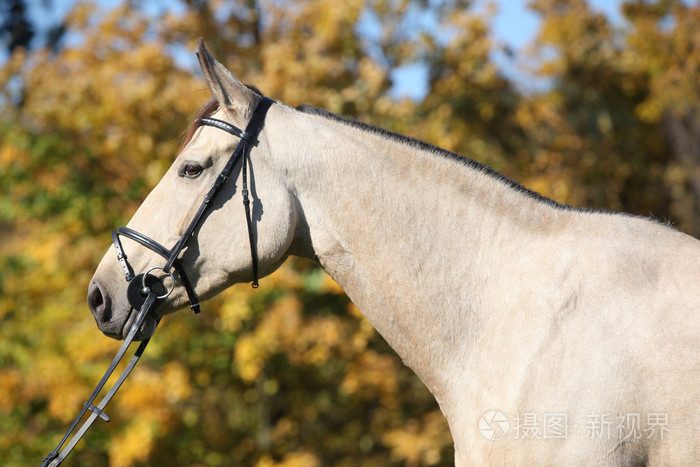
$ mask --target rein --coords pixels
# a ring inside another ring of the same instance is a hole
[[[144,234],[126,227],[120,227],[111,233],[118,260],[124,271],[125,278],[128,283],[127,296],[131,306],[139,311],[114,359],[78,415],[54,450],[42,460],[41,467],[54,467],[60,465],[78,442],[98,418],[106,422],[111,420],[103,410],[139,361],[150,339],[142,340],[135,353],[117,380],[97,405],[93,403],[123,357],[136,335],[147,314],[172,293],[175,283],[174,269],[187,293],[191,309],[196,313],[200,312],[199,300],[182,266],[180,254],[203,221],[203,217],[229,177],[238,160],[242,158],[242,194],[247,224],[251,255],[253,279],[252,284],[253,288],[258,288],[258,254],[252,230],[252,219],[247,181],[247,161],[252,147],[258,144],[257,138],[262,128],[268,110],[274,102],[265,96],[257,106],[251,119],[244,131],[224,121],[212,118],[201,118],[198,124],[214,127],[241,138],[224,168],[220,172],[193,218],[183,234],[170,250]],[[164,265],[152,267],[142,274],[135,275],[121,244],[120,235],[125,236],[160,255],[167,261]],[[160,279],[149,273],[158,269],[171,278],[172,283],[168,291]],[[92,412],[67,445],[61,449],[88,410]],[[156,327],[161,319],[157,318]]]

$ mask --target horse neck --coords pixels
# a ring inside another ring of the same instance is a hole
[[[498,273],[500,259],[513,257],[523,245],[542,240],[563,212],[516,190],[503,181],[461,162],[382,135],[317,116],[303,114],[291,109],[285,109],[296,124],[278,133],[280,140],[271,145],[283,149],[274,164],[284,172],[303,218],[290,253],[315,259],[344,290],[377,330],[428,386],[438,399],[467,357],[472,342],[478,338],[480,323],[490,311],[484,293],[497,293],[490,278]]]

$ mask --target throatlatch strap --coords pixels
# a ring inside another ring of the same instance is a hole
[[[250,206],[249,193],[247,187],[247,166],[248,150],[243,154],[242,167],[242,191],[243,203],[245,211],[249,241],[250,245],[252,266],[253,277],[252,288],[259,288],[258,277],[258,264],[257,245],[253,238],[252,225],[252,215]]]

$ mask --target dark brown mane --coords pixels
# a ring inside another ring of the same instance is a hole
[[[219,106],[218,102],[214,98],[210,98],[200,107],[191,125],[181,136],[181,143],[177,151],[178,155],[187,145],[191,140],[194,134],[199,127],[199,121],[203,118],[208,117],[215,113]]]

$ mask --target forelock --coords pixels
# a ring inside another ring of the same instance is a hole
[[[199,108],[193,121],[187,130],[181,135],[181,142],[177,152],[179,154],[189,143],[200,125],[201,119],[212,116],[219,108],[219,105],[215,98],[210,98]]]

